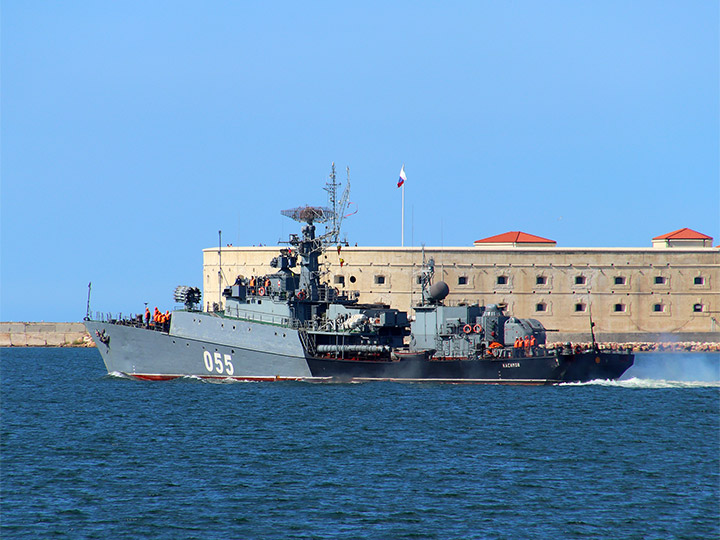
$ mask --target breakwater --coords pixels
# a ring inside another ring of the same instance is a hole
[[[0,347],[94,347],[95,345],[82,323],[76,322],[49,323],[43,322],[0,322]]]

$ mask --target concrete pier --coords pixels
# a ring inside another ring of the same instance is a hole
[[[86,331],[83,323],[75,322],[55,322],[0,322],[0,347],[94,347],[95,345],[90,336]]]

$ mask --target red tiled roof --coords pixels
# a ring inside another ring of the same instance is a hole
[[[713,238],[688,228],[684,228],[653,238],[653,240],[661,240],[665,239],[670,240],[691,240],[711,240]]]
[[[513,231],[475,241],[476,245],[478,243],[555,243],[555,241],[518,231]]]

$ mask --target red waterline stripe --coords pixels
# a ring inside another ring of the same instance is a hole
[[[467,384],[512,385],[521,385],[532,386],[552,384],[556,384],[563,381],[539,380],[507,379],[453,379],[431,378],[422,379],[412,378],[381,378],[356,377],[347,379],[351,382],[378,382],[382,381],[389,382],[424,383]],[[324,382],[333,381],[333,377],[287,377],[249,376],[239,377],[217,376],[197,376],[202,379],[221,380],[231,379],[238,381],[258,382],[291,381]],[[127,375],[140,380],[159,381],[166,381],[182,377],[182,375],[169,375],[133,374],[128,373]]]
[[[139,374],[129,373],[125,375],[127,375],[134,378],[142,380],[157,381],[162,381],[173,380],[182,376],[166,375],[153,375]]]

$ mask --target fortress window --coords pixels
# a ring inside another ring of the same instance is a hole
[[[496,283],[499,285],[506,285],[508,282],[508,277],[506,276],[497,276],[497,278]]]
[[[703,285],[704,283],[704,277],[700,276],[694,278],[694,285]]]
[[[665,307],[663,304],[657,303],[653,305],[653,312],[659,313],[665,311]]]
[[[535,307],[535,311],[538,312],[545,312],[547,307],[545,303],[537,303]]]
[[[345,285],[345,277],[342,275],[336,275],[334,278],[334,283],[336,284]]]
[[[655,284],[665,284],[666,282],[666,278],[662,276],[655,276],[654,281]]]
[[[544,276],[536,276],[536,284],[539,285],[545,285],[547,282],[547,278]]]
[[[575,312],[584,312],[586,308],[585,304],[583,303],[576,303],[575,306]]]
[[[458,279],[458,285],[467,285],[468,283],[468,278],[465,276],[459,276]]]
[[[576,276],[575,279],[575,285],[583,285],[586,283],[586,279],[585,276]]]
[[[619,303],[614,305],[614,312],[625,312],[625,305],[621,303]]]
[[[418,275],[417,277],[416,275],[416,283],[419,285],[423,284],[422,283],[422,276]]]
[[[626,281],[626,278],[622,276],[616,276],[614,279],[614,284],[617,285],[625,285]]]
[[[698,313],[703,311],[703,304],[699,303],[697,303],[693,305],[693,312]]]
[[[374,279],[375,284],[379,284],[380,285],[385,284],[385,276],[383,275],[376,275]]]

